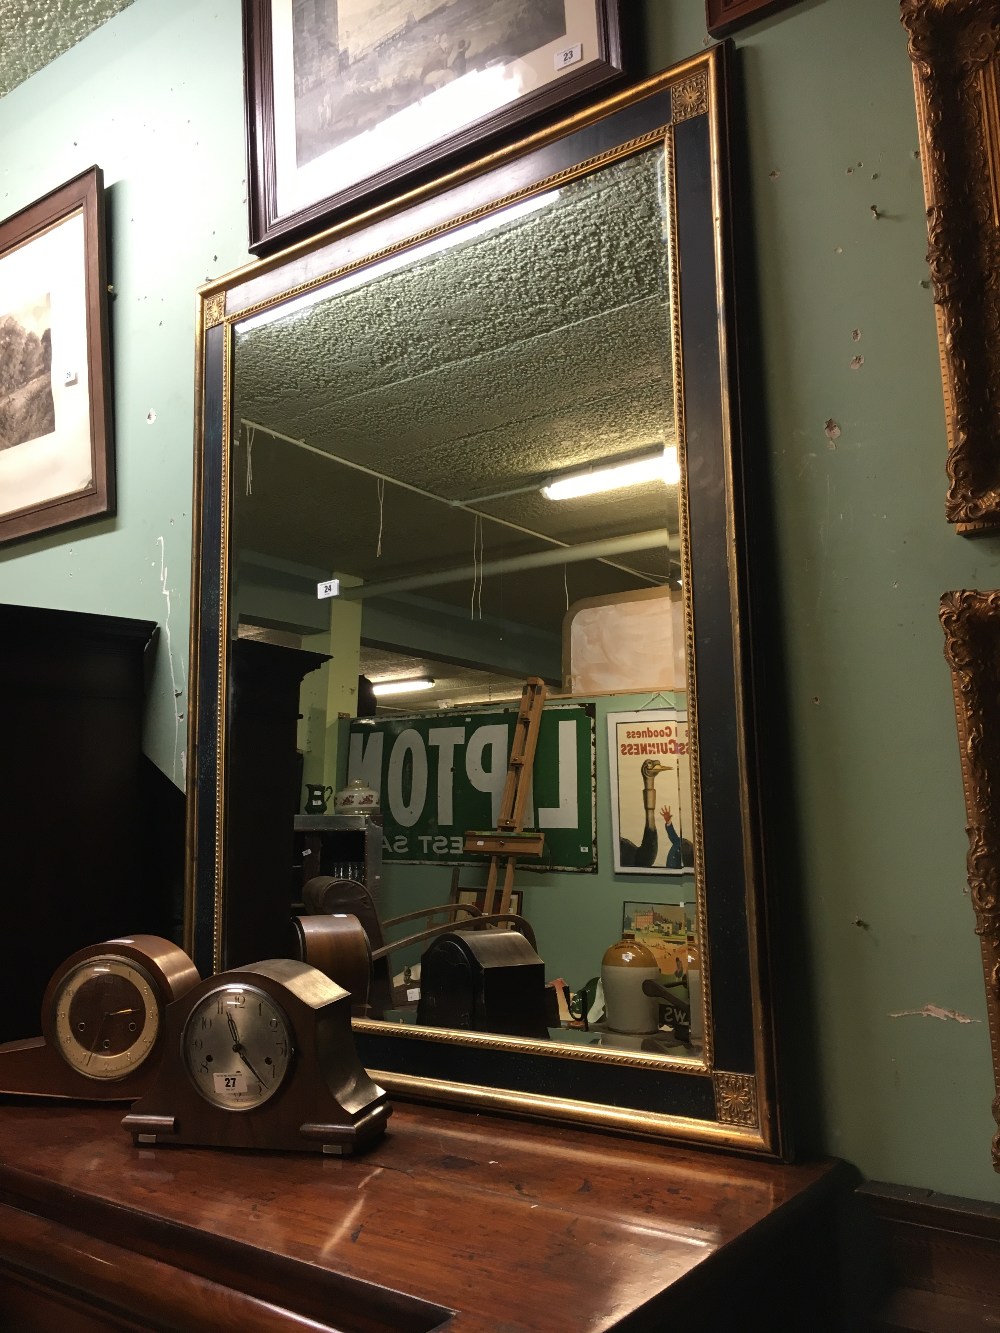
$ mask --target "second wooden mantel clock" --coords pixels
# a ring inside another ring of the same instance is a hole
[[[133,1100],[146,1089],[162,1052],[165,1009],[201,980],[191,959],[178,946],[158,936],[134,935],[89,946],[72,955],[53,973],[42,1000],[41,1036],[0,1045],[0,1093],[60,1097],[97,1101]]]
[[[351,1153],[367,1146],[383,1134],[391,1110],[384,1090],[372,1081],[358,1059],[352,1034],[349,993],[313,966],[296,961],[275,958],[211,977],[167,1008],[164,1054],[150,1089],[121,1122],[137,1144],[170,1144]]]

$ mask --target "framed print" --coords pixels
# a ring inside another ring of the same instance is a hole
[[[791,5],[796,0],[706,0],[706,23],[709,34],[715,37],[723,37],[744,26],[762,20]]]
[[[1000,205],[1000,36],[995,0],[901,0],[900,11],[912,62],[928,233],[927,259],[933,294],[941,368],[947,443],[945,517],[962,536],[996,531],[1000,524],[1000,466],[995,445],[1000,419],[1000,274],[996,261],[998,209]]]
[[[688,937],[698,935],[697,906],[693,891],[691,900],[686,902],[660,903],[627,901],[623,903],[622,932],[632,934],[653,953],[662,974],[669,978],[680,977],[687,971]]]
[[[947,591],[940,600],[939,616],[945,639],[945,657],[950,669],[954,698],[968,842],[967,878],[982,958],[994,1078],[993,1117],[997,1127],[992,1140],[993,1170],[1000,1172],[1000,893],[1000,812],[996,798],[1000,772],[1000,590],[965,590]]]
[[[485,901],[486,891],[485,887],[480,889],[459,889],[457,899],[458,903],[477,907],[481,913],[486,911]],[[521,915],[523,902],[523,891],[515,889],[511,892],[509,908],[510,912]]]
[[[674,707],[608,714],[609,771],[615,873],[670,875],[693,874],[694,858],[692,794],[687,714],[686,709]]]
[[[16,540],[84,519],[114,513],[114,469],[112,440],[103,182],[101,169],[95,166],[0,224],[0,542]]]
[[[445,157],[619,77],[623,73],[618,18],[619,0],[411,0],[244,0],[244,49],[251,250],[255,252]]]

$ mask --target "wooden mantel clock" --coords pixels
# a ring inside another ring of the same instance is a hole
[[[133,1100],[146,1090],[164,1048],[164,1017],[169,1003],[179,999],[201,980],[188,954],[171,942],[158,936],[134,935],[89,946],[73,954],[55,971],[43,995],[41,1020],[42,1036],[0,1045],[0,1093],[106,1101]]]
[[[168,1144],[351,1153],[367,1146],[383,1135],[391,1109],[384,1091],[370,1079],[359,1060],[353,1040],[349,993],[312,965],[294,960],[272,959],[220,974],[203,982],[167,1008],[164,1055],[149,1091],[122,1120],[137,1145]]]

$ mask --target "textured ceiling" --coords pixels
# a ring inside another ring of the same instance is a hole
[[[257,431],[244,431],[237,452],[235,527],[238,546],[372,582],[460,567],[663,527],[677,533],[676,493],[658,483],[580,501],[554,504],[537,493],[544,476],[674,440],[670,323],[657,152],[640,154],[567,188],[548,207],[349,288],[292,315],[237,333],[234,415],[309,444],[309,451]],[[482,612],[556,631],[567,601],[624,590],[668,577],[667,543],[654,550],[494,577],[483,582]],[[429,589],[436,600],[469,605],[471,579]],[[244,472],[248,445],[252,450],[252,492],[247,494]],[[384,486],[363,468],[391,478]]]
[[[4,96],[130,4],[133,0],[0,0],[0,96]]]

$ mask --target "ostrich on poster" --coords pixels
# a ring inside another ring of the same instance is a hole
[[[610,789],[615,872],[666,875],[691,874],[694,864],[691,784],[686,710],[666,708],[608,715]]]

